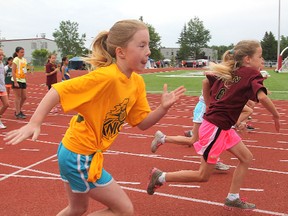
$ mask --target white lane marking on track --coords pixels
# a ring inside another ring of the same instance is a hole
[[[169,184],[169,186],[173,187],[188,188],[199,188],[201,187],[196,185],[192,185],[178,184]]]
[[[280,160],[280,162],[288,162],[288,160]]]
[[[27,149],[23,148],[19,150],[21,151],[25,151],[38,152],[41,150],[39,149]]]
[[[22,172],[28,169],[40,164],[49,160],[57,156],[56,154],[55,154],[51,156],[35,163],[21,169],[15,172],[9,174],[4,177],[0,178],[0,182],[12,176]]]
[[[166,197],[176,199],[188,201],[198,203],[203,203],[205,204],[218,206],[223,207],[223,203],[215,202],[207,200],[198,199],[189,197],[179,196],[171,194],[162,193],[158,192],[155,192],[153,196],[157,195],[158,196]],[[286,214],[284,213],[276,212],[272,211],[259,209],[256,209],[252,212],[257,212],[270,215],[284,216]],[[143,193],[147,194],[146,190],[145,190],[134,188],[129,187],[121,186],[121,188],[132,191],[137,192]]]
[[[264,189],[260,189],[246,188],[240,188],[241,191],[249,191],[262,192],[264,191]]]
[[[124,184],[128,185],[127,184],[135,185],[139,185],[142,183],[138,182],[131,182],[121,181],[117,181],[118,184]]]
[[[60,176],[58,177],[51,177],[39,176],[23,175],[14,175],[10,177],[22,178],[33,179],[37,179],[52,180],[61,180]],[[0,174],[0,176],[7,176],[4,174]]]

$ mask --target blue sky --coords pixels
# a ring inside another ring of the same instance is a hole
[[[263,38],[265,31],[271,31],[278,40],[278,16],[279,0],[207,0],[203,1],[197,0],[179,0],[175,1],[161,0],[148,0],[144,1],[130,0],[107,0],[103,1],[89,0],[24,0],[11,0],[9,1],[1,1],[0,26],[0,37],[8,39],[33,38],[41,33],[46,33],[46,38],[53,39],[52,33],[58,28],[61,21],[70,20],[79,24],[79,34],[86,33],[87,37],[86,45],[89,46],[95,36],[102,30],[108,30],[116,21],[124,19],[138,19],[142,15],[145,22],[151,24],[161,37],[161,45],[167,47],[179,47],[176,43],[185,24],[196,16],[203,22],[205,28],[209,30],[212,37],[208,45],[229,45],[243,39],[255,39],[260,40]],[[288,37],[288,0],[281,0],[281,19],[280,34]]]

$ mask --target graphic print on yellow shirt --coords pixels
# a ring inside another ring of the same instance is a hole
[[[16,79],[17,81],[21,81],[21,80],[25,79],[27,71],[27,62],[25,58],[21,58],[21,59],[17,57],[15,57],[13,61],[13,63],[15,63],[17,68],[16,69]]]
[[[117,135],[125,121],[127,114],[126,110],[129,99],[127,98],[120,104],[115,106],[115,109],[108,112],[104,121],[102,133],[104,138],[109,140],[109,139],[114,137]]]

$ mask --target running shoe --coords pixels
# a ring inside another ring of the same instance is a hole
[[[160,170],[156,168],[153,168],[151,171],[149,178],[149,184],[148,182],[147,192],[149,195],[153,195],[156,189],[162,186],[163,185],[160,181],[159,183],[159,178],[162,174],[163,172]]]
[[[187,137],[192,137],[193,135],[192,130],[186,130],[188,131],[184,131],[184,136]]]
[[[161,139],[165,137],[165,133],[164,135],[159,129],[158,132],[157,130],[154,136],[154,138],[151,144],[151,152],[154,153],[155,153],[160,146],[164,144],[161,141]]]
[[[233,210],[233,208],[238,208],[244,210],[252,210],[256,209],[256,205],[251,203],[249,203],[242,199],[238,198],[232,201],[227,198],[226,199],[224,204],[224,208],[228,210]]]
[[[249,126],[247,123],[246,128],[248,131],[252,131],[256,129],[250,125]]]
[[[22,116],[22,119],[26,119],[27,116],[26,116],[21,110],[19,114]]]
[[[218,170],[222,171],[226,171],[230,169],[230,166],[223,163],[219,161],[218,161],[215,166],[215,169]]]
[[[0,129],[6,129],[7,127],[3,124],[1,120],[0,121]]]

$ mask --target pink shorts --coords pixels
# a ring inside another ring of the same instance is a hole
[[[202,155],[206,162],[212,164],[216,164],[218,159],[223,151],[224,151],[231,148],[240,142],[241,140],[240,136],[238,135],[234,129],[224,130],[223,130],[211,123],[205,120],[204,119],[199,129],[199,139],[200,140],[195,143],[194,142],[194,147],[197,153],[201,155]]]

